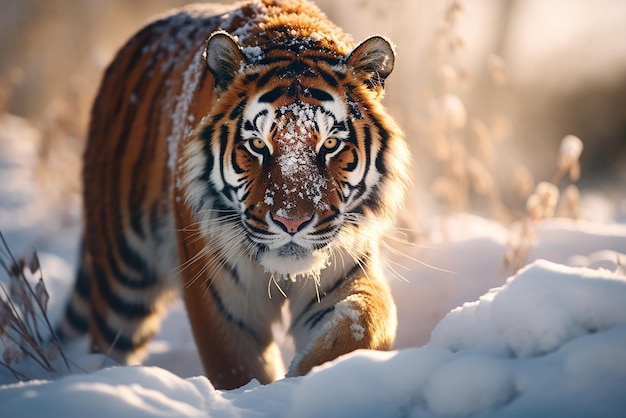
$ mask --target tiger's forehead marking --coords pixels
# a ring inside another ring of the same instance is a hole
[[[278,178],[270,174],[272,178],[265,192],[265,203],[274,203],[274,197],[278,194],[282,195],[281,210],[286,217],[298,207],[300,201],[307,201],[309,206],[327,209],[323,201],[323,196],[328,187],[328,180],[322,173],[316,162],[320,144],[331,135],[337,122],[346,119],[346,109],[335,94],[329,94],[332,100],[325,101],[318,105],[297,100],[275,108],[273,104],[258,100],[264,93],[260,93],[251,102],[244,111],[242,135],[244,140],[256,136],[265,141],[276,163],[273,172]]]
[[[319,168],[315,165],[316,157],[316,148],[312,131],[316,126],[316,116],[320,116],[321,112],[319,108],[306,103],[294,103],[294,104],[278,108],[276,112],[278,116],[276,123],[278,134],[276,140],[277,146],[280,150],[276,159],[282,178],[295,180],[301,184],[296,188],[283,188],[283,193],[287,201],[285,209],[289,210],[296,206],[297,198],[309,200],[315,207],[319,205],[322,199],[322,193],[327,187],[327,179],[320,173]],[[291,182],[284,182],[285,186]],[[273,185],[274,189],[278,185]]]
[[[315,163],[317,154],[315,138],[312,131],[328,124],[327,119],[332,117],[318,107],[307,103],[292,103],[294,104],[279,107],[276,112],[278,116],[276,121],[277,131],[281,134],[276,137],[281,152],[278,156],[277,163],[283,178],[297,179],[301,182],[301,186],[297,191],[283,190],[285,197],[292,201],[296,196],[312,203],[314,207],[320,204],[323,192],[327,189],[327,179],[320,173],[319,169]],[[325,138],[328,132],[320,132],[315,136]]]
[[[327,92],[331,100],[322,101],[320,105],[314,105],[301,100],[294,100],[290,103],[279,106],[260,100],[267,92],[263,92],[256,95],[246,107],[243,114],[244,139],[250,139],[251,132],[246,132],[245,125],[247,120],[257,133],[261,135],[261,139],[266,141],[272,150],[270,136],[272,128],[276,125],[279,131],[283,131],[285,127],[291,127],[286,132],[286,136],[293,136],[296,132],[310,138],[311,132],[316,130],[323,139],[327,138],[335,124],[345,121],[347,117],[346,104],[333,92]]]

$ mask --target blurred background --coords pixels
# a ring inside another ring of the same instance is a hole
[[[623,196],[626,186],[626,2],[619,0],[316,0],[317,4],[333,21],[353,35],[356,43],[373,34],[387,35],[397,46],[396,68],[387,83],[386,105],[406,132],[414,154],[414,182],[419,193],[436,197],[440,206],[452,210],[494,211],[494,199],[508,207],[522,207],[535,182],[545,180],[576,182],[584,190],[599,190],[610,195]],[[80,189],[78,173],[90,108],[103,71],[118,48],[153,15],[188,2],[177,0],[0,0],[0,115],[18,116],[40,133],[33,146],[41,162],[44,183],[57,175],[64,185],[48,188],[61,202]],[[580,175],[558,173],[557,161],[561,139],[570,133],[580,138],[585,145],[580,161]]]

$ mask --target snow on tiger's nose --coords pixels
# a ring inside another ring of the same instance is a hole
[[[280,191],[284,199],[281,205],[285,211],[297,210],[297,202],[304,200],[315,208],[326,206],[322,200],[324,191],[327,187],[328,181],[321,173],[320,169],[317,165],[317,159],[315,146],[317,139],[316,131],[317,127],[315,119],[320,109],[305,103],[294,103],[277,109],[277,131],[274,140],[277,150],[276,162],[279,168],[282,181],[282,187],[274,184],[275,192]]]

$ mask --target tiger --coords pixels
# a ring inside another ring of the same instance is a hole
[[[142,364],[150,339],[159,331],[161,319],[171,304],[181,295],[204,372],[216,389],[235,389],[255,379],[264,385],[285,377],[306,375],[311,369],[358,349],[391,350],[397,327],[396,307],[385,277],[379,242],[393,222],[409,182],[410,155],[404,133],[382,104],[385,82],[395,64],[395,47],[385,36],[373,35],[357,45],[314,4],[301,0],[251,0],[233,6],[195,5],[176,9],[149,22],[124,44],[105,71],[92,108],[83,158],[83,223],[76,279],[57,332],[64,342],[88,334],[91,353],[104,353],[121,365]],[[284,321],[296,353],[287,368],[271,327]]]

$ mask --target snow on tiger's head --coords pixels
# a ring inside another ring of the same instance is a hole
[[[233,37],[224,32],[217,32],[209,39],[205,57],[214,79],[218,99],[211,112],[196,130],[184,151],[186,199],[206,227],[204,233],[213,238],[240,242],[269,272],[291,277],[318,273],[327,266],[334,246],[350,246],[357,256],[377,237],[379,227],[392,219],[402,198],[407,177],[408,151],[400,130],[381,104],[384,81],[393,68],[394,52],[387,39],[376,36],[365,41],[348,54],[314,47],[312,38],[292,39],[283,45],[250,50],[239,46]],[[232,223],[240,233],[223,233],[224,228],[211,228],[219,219]]]

